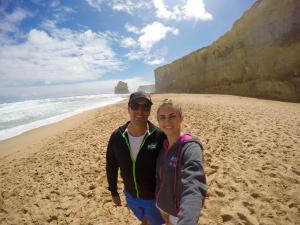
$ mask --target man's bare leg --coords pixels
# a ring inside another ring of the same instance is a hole
[[[161,215],[163,219],[164,220],[166,225],[172,225],[172,223],[170,223],[169,218],[169,214],[166,213],[160,210]]]
[[[142,224],[140,225],[151,225],[145,216],[144,218],[143,216],[142,220]]]

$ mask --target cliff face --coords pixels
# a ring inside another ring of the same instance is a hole
[[[115,88],[114,93],[117,94],[125,94],[129,93],[128,87],[127,83],[123,82],[124,81],[119,81],[116,87]]]
[[[287,101],[300,102],[300,0],[257,0],[255,4],[234,24],[231,30],[208,47],[200,49],[190,54],[167,65],[160,67],[155,70],[155,83],[157,92],[177,92],[200,93],[218,93],[267,98]]]
[[[153,85],[143,85],[138,87],[138,91],[143,91],[149,93],[155,93],[155,84],[151,84]]]

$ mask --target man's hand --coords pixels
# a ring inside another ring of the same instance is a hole
[[[112,196],[112,200],[116,206],[121,206],[121,201],[120,196]]]

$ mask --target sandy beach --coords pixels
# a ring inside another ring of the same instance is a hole
[[[184,113],[183,131],[189,131],[201,140],[204,145],[205,167],[208,183],[208,195],[198,224],[213,225],[219,224],[238,225],[296,225],[300,223],[300,104],[223,95],[177,94],[154,94],[153,99],[154,103],[150,120],[157,124],[155,115],[158,102],[165,98],[175,99],[182,104]],[[128,224],[136,225],[140,223],[125,206],[116,208],[113,204],[107,186],[105,168],[105,157],[107,142],[111,133],[114,129],[128,120],[127,101],[80,114],[57,123],[39,128],[10,139],[0,142],[0,224],[79,224],[88,225],[94,224],[105,225]],[[120,179],[119,187],[122,194],[122,183]],[[121,195],[123,202],[125,197]]]

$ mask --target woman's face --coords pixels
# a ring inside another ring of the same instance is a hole
[[[182,117],[178,111],[171,106],[169,105],[165,105],[167,106],[164,106],[158,111],[157,118],[159,125],[161,129],[167,136],[171,135],[172,136],[176,135],[176,136],[180,134],[181,130],[181,127]]]

